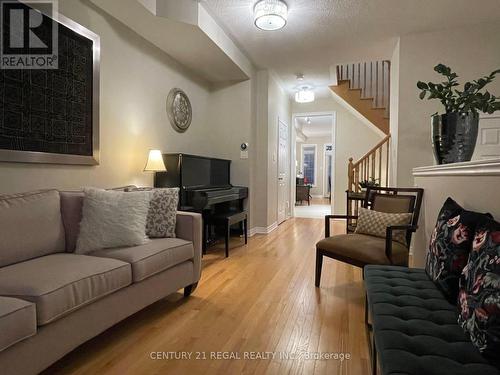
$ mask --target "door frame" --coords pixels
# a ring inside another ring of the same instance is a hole
[[[277,194],[276,217],[276,222],[278,225],[290,218],[290,210],[291,204],[289,192],[285,191],[285,197],[288,197],[288,201],[285,204],[284,220],[280,222],[279,219],[280,196],[279,185],[279,167],[280,159],[279,155],[280,139],[280,125],[282,124],[286,127],[287,139],[287,146],[288,150],[286,150],[287,159],[287,165],[285,165],[286,176],[291,180],[290,169],[291,162],[290,153],[291,146],[290,137],[290,126],[282,118],[278,116],[277,137],[277,141],[276,148],[277,146],[276,157],[276,168],[277,172],[276,177]],[[287,185],[285,180],[285,188],[289,190]]]
[[[331,210],[333,214],[334,191],[336,168],[335,169],[336,157],[337,122],[337,115],[336,111],[313,111],[311,112],[302,112],[292,113],[292,125],[289,130],[290,135],[290,167],[291,165],[290,174],[290,215],[295,217],[295,206],[296,184],[296,179],[291,177],[296,175],[296,170],[295,161],[297,160],[296,149],[296,143],[297,145],[295,126],[297,117],[318,116],[331,116],[332,120],[332,136],[331,143],[333,147],[332,154],[332,199]]]
[[[335,146],[331,143],[327,143],[329,144],[323,144],[323,172],[322,170],[323,176],[323,188],[322,197],[325,198],[326,196],[327,186],[328,180],[327,182],[326,167],[327,155],[328,155],[326,151],[326,146],[330,145],[332,146],[332,150],[331,154],[332,158],[332,166],[331,164],[332,172],[332,183],[330,189],[331,187],[331,196],[333,196],[333,179],[334,159],[334,155],[333,157],[334,151],[333,146]]]

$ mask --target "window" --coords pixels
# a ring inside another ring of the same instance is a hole
[[[316,184],[316,145],[308,145],[304,144],[302,147],[302,165],[304,180],[305,183],[315,186]]]

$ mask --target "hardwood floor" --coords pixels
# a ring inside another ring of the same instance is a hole
[[[323,236],[323,219],[289,219],[268,236],[253,236],[247,245],[231,249],[229,258],[225,259],[222,251],[213,251],[204,257],[202,279],[191,297],[185,299],[180,292],[147,308],[80,347],[47,370],[46,374],[289,374],[369,374],[370,370],[367,340],[364,325],[364,294],[361,270],[329,259],[324,260],[321,288],[314,288],[315,243]],[[192,353],[191,360],[151,360],[151,352],[179,352]],[[350,355],[350,360],[309,360],[305,354],[320,353],[343,353]],[[275,359],[252,360],[244,358],[246,352],[276,352]],[[210,359],[217,354],[230,356],[238,356],[242,359]],[[195,359],[196,352],[205,353],[206,359]],[[298,355],[303,356],[295,359],[285,359],[279,356]],[[335,223],[334,231],[342,231],[341,224]]]

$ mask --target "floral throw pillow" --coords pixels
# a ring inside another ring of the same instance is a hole
[[[471,340],[480,351],[487,356],[494,357],[498,360],[498,353],[500,353],[500,223],[490,220],[484,220],[476,229],[471,251],[467,265],[463,270],[460,280],[459,303],[459,316],[458,321],[466,333],[470,335]]]
[[[179,188],[162,188],[153,190],[146,224],[146,235],[151,238],[175,238],[175,233],[177,212],[179,196]]]
[[[431,236],[429,248],[426,258],[426,264],[425,268],[428,275],[441,290],[445,296],[451,303],[456,304],[457,300],[460,275],[467,262],[473,239],[476,225],[480,221],[486,216],[483,214],[465,210],[451,198],[447,198],[438,216],[437,222]]]

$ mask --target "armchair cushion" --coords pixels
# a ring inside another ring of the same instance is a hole
[[[317,249],[329,253],[332,257],[355,265],[362,266],[369,264],[390,265],[391,261],[386,255],[386,242],[384,238],[361,234],[342,234],[323,239],[317,243]],[[408,265],[408,248],[401,243],[392,241],[392,262],[396,265]]]
[[[371,210],[363,208],[359,208],[359,215],[355,233],[360,234],[364,234],[386,238],[386,231],[388,226],[405,225],[410,224],[412,217],[412,213],[388,213]],[[395,230],[392,234],[393,241],[406,245],[406,230]]]

